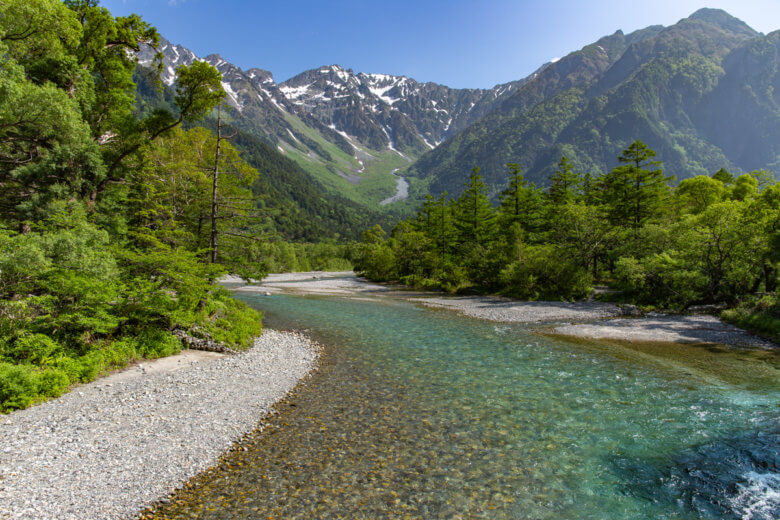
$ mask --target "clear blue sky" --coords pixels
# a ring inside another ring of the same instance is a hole
[[[157,27],[164,37],[189,48],[202,57],[215,52],[244,69],[255,67],[271,70],[278,83],[305,70],[336,63],[359,72],[377,72],[408,76],[421,81],[433,81],[454,87],[487,87],[524,77],[551,58],[562,56],[618,29],[627,32],[653,24],[671,25],[702,7],[721,7],[763,33],[780,29],[780,0],[478,0],[103,0],[102,4],[118,15],[136,12]]]

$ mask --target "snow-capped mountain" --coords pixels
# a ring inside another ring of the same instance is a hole
[[[354,73],[337,65],[326,66],[304,72],[278,85],[269,71],[255,68],[244,71],[215,53],[202,59],[221,71],[228,102],[241,114],[243,122],[261,133],[265,139],[282,148],[281,142],[299,147],[315,148],[314,153],[320,156],[313,143],[307,143],[291,119],[298,119],[327,140],[349,153],[355,143],[370,150],[396,149],[406,156],[415,157],[432,148],[483,116],[498,102],[520,85],[522,81],[509,83],[490,89],[454,89],[434,83],[420,83],[410,78],[385,74]],[[159,48],[163,55],[162,81],[169,86],[174,83],[176,66],[190,64],[199,58],[191,50],[163,39]],[[139,54],[139,64],[150,66],[154,56],[153,49],[146,49]]]
[[[384,74],[355,73],[336,64],[307,71],[280,84],[280,88],[286,99],[299,112],[305,113],[325,125],[354,137],[372,149],[398,148],[414,155],[427,151],[483,115],[502,97],[512,91],[519,82],[498,86],[492,90],[470,89],[454,89],[433,83],[420,83],[409,77]]]

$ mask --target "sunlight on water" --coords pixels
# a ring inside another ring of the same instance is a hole
[[[777,355],[691,347],[663,352],[651,348],[585,344],[540,336],[521,326],[483,322],[390,299],[374,302],[325,297],[238,295],[268,313],[271,326],[309,329],[331,348],[318,374],[283,406],[267,431],[251,437],[246,450],[231,454],[216,471],[198,479],[159,512],[158,518],[499,518],[580,519],[775,518],[778,512],[777,438],[757,434],[777,430],[779,414]]]

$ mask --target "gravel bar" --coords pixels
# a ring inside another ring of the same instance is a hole
[[[736,346],[762,348],[776,348],[774,344],[752,335],[741,329],[723,322],[716,317],[704,315],[687,316],[661,315],[642,318],[615,319],[585,324],[570,324],[557,327],[553,331],[558,334],[583,338],[649,342],[692,343],[715,343]]]
[[[593,302],[576,302],[520,301],[498,297],[470,296],[468,297],[436,297],[414,298],[410,300],[432,308],[440,308],[453,310],[471,317],[497,322],[520,323],[532,323],[556,321],[588,321],[619,316],[625,313],[617,306],[609,303]]]
[[[190,365],[174,371],[147,373],[140,377],[110,383],[103,380],[80,386],[60,398],[0,417],[0,519],[57,519],[100,520],[132,518],[152,503],[164,498],[191,478],[210,467],[241,437],[254,429],[274,404],[286,395],[316,366],[318,349],[313,342],[301,334],[266,330],[252,348],[238,355]]]

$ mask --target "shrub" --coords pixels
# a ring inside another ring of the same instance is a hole
[[[26,334],[9,343],[5,349],[2,356],[18,363],[27,363],[39,365],[51,365],[55,357],[63,351],[62,346],[48,336],[35,333],[37,334]]]
[[[528,246],[521,249],[519,260],[512,263],[500,272],[500,281],[505,288],[502,292],[509,296],[524,299],[535,300],[539,299],[570,300],[587,296],[591,290],[592,279],[590,274],[583,268],[561,254],[554,246]]]
[[[34,372],[31,367],[22,365],[13,365],[6,363],[0,362],[0,411],[5,412],[20,408],[24,408],[34,403],[38,397],[38,386]]]

